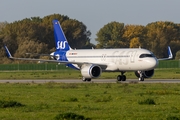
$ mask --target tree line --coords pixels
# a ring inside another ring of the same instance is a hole
[[[172,51],[174,55],[180,50],[180,24],[176,24],[172,22],[166,21],[156,21],[158,22],[153,22],[146,25],[147,26],[137,25],[124,25],[124,23],[116,22],[112,22],[105,25],[97,32],[97,36],[96,40],[98,43],[96,47],[99,48],[126,48],[139,48],[137,47],[145,48],[152,51],[158,58],[167,57],[167,46],[171,46]],[[176,59],[180,59],[180,56],[176,55]]]
[[[0,22],[0,52],[1,64],[5,63],[9,63],[13,62],[6,58],[5,53],[3,46],[4,44],[7,45],[13,56],[20,57],[41,57],[30,54],[25,53],[36,53],[40,54],[45,53],[49,54],[55,50],[54,36],[53,29],[52,20],[57,18],[60,22],[63,30],[71,47],[78,49],[91,49],[92,47],[97,49],[100,48],[135,48],[139,47],[148,49],[152,51],[158,58],[167,57],[167,46],[171,46],[172,51],[175,57],[176,53],[176,59],[180,58],[180,25],[172,22],[166,21],[159,21],[150,23],[145,26],[141,25],[126,25],[122,23],[114,21],[106,24],[97,32],[97,36],[96,41],[97,41],[97,45],[92,44],[90,41],[91,32],[87,28],[84,23],[74,19],[69,18],[68,16],[57,14],[52,14],[42,18],[38,17],[34,17],[28,18],[10,23],[4,22]],[[24,60],[20,62],[25,62]]]

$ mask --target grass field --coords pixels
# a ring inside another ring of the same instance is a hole
[[[93,83],[71,84],[56,83],[36,84],[32,83],[26,84],[10,84],[0,84],[0,100],[8,104],[4,108],[0,101],[0,119],[7,120],[54,120],[59,115],[64,115],[68,113],[72,113],[76,115],[80,115],[87,119],[97,120],[95,119],[122,120],[175,120],[180,119],[180,84],[129,84],[125,83],[113,84],[99,84]],[[9,101],[13,101],[20,104],[21,106],[12,105],[8,106],[11,102]]]
[[[80,71],[69,69],[68,70],[48,71],[31,71],[33,70],[25,71],[4,71],[0,72],[0,80],[5,79],[39,79],[81,79],[82,77]],[[154,76],[153,75],[152,79],[180,79],[180,69],[176,69],[169,68],[165,69],[155,69]],[[121,74],[119,73],[121,72],[103,72],[101,76],[97,79],[116,79],[117,75]],[[124,74],[127,76],[127,79],[137,79],[137,78],[134,73],[135,72],[128,72]]]
[[[11,83],[0,84],[0,119],[5,120],[50,120],[67,119],[67,120],[71,117],[73,119],[77,118],[78,119],[82,118],[88,120],[92,119],[93,120],[101,119],[114,120],[160,120],[176,120],[180,119],[180,84],[165,84],[161,83],[155,84],[131,83],[119,83],[115,84],[111,83],[100,84],[94,83],[82,83],[76,84],[55,83],[49,82],[51,83],[38,84],[32,83],[22,84],[18,83],[10,84]],[[58,66],[54,67],[44,64],[42,68],[43,70],[33,70],[27,65],[9,65],[12,67],[6,66],[8,65],[1,66],[0,79],[69,79],[81,79],[80,71],[73,70],[65,67]],[[151,78],[158,79],[180,79],[180,68],[160,68],[155,69],[155,75]],[[100,78],[107,79],[116,79],[116,77],[119,73],[118,72],[112,73],[107,72],[102,74]],[[133,72],[126,72],[127,79],[137,79]],[[20,70],[24,67],[27,67],[22,70]]]

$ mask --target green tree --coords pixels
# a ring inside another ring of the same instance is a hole
[[[54,40],[54,35],[53,31],[52,20],[55,19],[59,20],[62,28],[68,41],[68,42],[72,48],[88,48],[90,46],[95,46],[91,43],[90,42],[90,37],[91,33],[83,23],[77,20],[73,19],[71,19],[67,16],[62,15],[58,14],[54,14],[52,15],[46,16],[41,20],[43,21],[42,24],[44,26],[46,26],[46,31],[49,31],[47,35],[46,33],[46,38],[43,39],[46,44],[47,44],[49,49],[53,49],[55,45]]]
[[[126,42],[126,45],[131,48],[134,47],[140,47],[138,46],[146,48],[147,46],[147,42],[144,42],[146,38],[146,28],[144,26],[140,25],[126,25],[124,29],[123,39],[124,38]]]
[[[9,23],[5,21],[6,22],[0,22],[0,33],[1,31],[1,30]]]
[[[180,59],[180,50],[176,52],[176,54],[175,59],[178,60]]]
[[[131,39],[130,44],[130,48],[136,48],[141,47],[140,39],[137,37],[135,37]]]
[[[0,32],[0,43],[1,43],[3,43],[7,45],[12,54],[18,57],[25,57],[25,53],[29,52],[32,53],[51,53],[52,50],[55,50],[54,33],[53,29],[52,20],[55,19],[59,20],[64,31],[68,41],[72,48],[89,48],[94,45],[90,43],[90,38],[91,33],[82,22],[75,20],[63,15],[57,14],[52,14],[54,15],[45,16],[44,18],[36,17],[26,18],[22,20],[16,21],[12,23],[6,24],[6,25]],[[1,44],[1,48],[4,46]]]
[[[171,47],[172,53],[174,57],[175,58],[177,54],[177,53],[180,49],[180,41],[178,40],[174,41],[171,41],[169,46]]]
[[[50,50],[47,49],[47,45],[44,43],[39,43],[32,40],[29,40],[29,38],[23,38],[24,41],[19,44],[18,49],[17,48],[15,55],[13,56],[20,57],[35,57],[32,55],[27,56],[26,53],[38,53],[36,54],[46,53]]]
[[[44,27],[44,31],[40,33],[42,33],[44,37],[42,40],[42,42],[46,43],[48,45],[48,49],[52,50],[50,51],[55,50],[54,34],[52,22],[53,18],[54,19],[60,20],[59,21],[61,24],[65,21],[71,19],[67,16],[58,14],[51,14],[53,15],[49,15],[42,18],[42,22],[38,25],[40,25]]]
[[[170,43],[171,41],[179,39],[179,27],[175,24],[172,22],[167,22],[159,21],[157,22],[151,23],[146,26],[147,30],[147,37],[148,39],[146,40],[150,42],[150,50],[154,52],[154,54],[158,57],[163,57],[167,56],[167,53],[163,51],[167,51],[167,47]]]
[[[85,25],[83,23],[76,20],[67,20],[62,23],[62,28],[66,36],[69,43],[72,48],[82,48],[89,44],[90,44],[90,38],[89,38],[91,34],[91,32],[86,30],[87,29]]]
[[[42,41],[40,40],[44,38],[39,35],[39,34],[41,31],[39,27],[39,23],[38,25],[37,21],[35,22],[30,19],[27,19],[27,18],[20,21],[16,21],[12,23],[6,25],[6,26],[1,33],[1,35],[0,35],[3,40],[3,43],[7,44],[10,50],[11,52],[12,50],[12,54],[14,54],[18,48],[21,43],[24,42],[24,38],[29,38],[27,39],[32,40],[39,43],[40,42]]]
[[[123,36],[124,30],[124,23],[114,22],[110,22],[112,23],[109,23],[105,25],[98,31],[96,35],[97,35],[96,41],[98,42],[97,47],[98,48],[108,48],[106,47],[114,48],[118,48],[126,46],[122,36]]]

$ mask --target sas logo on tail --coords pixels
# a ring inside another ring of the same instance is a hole
[[[58,41],[57,44],[57,48],[55,49],[65,49],[66,47],[66,45],[67,41]]]

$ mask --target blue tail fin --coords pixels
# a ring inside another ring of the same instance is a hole
[[[56,48],[57,52],[59,50],[65,50],[66,51],[71,49],[67,41],[63,31],[60,24],[58,20],[53,20],[54,31],[55,41]]]

